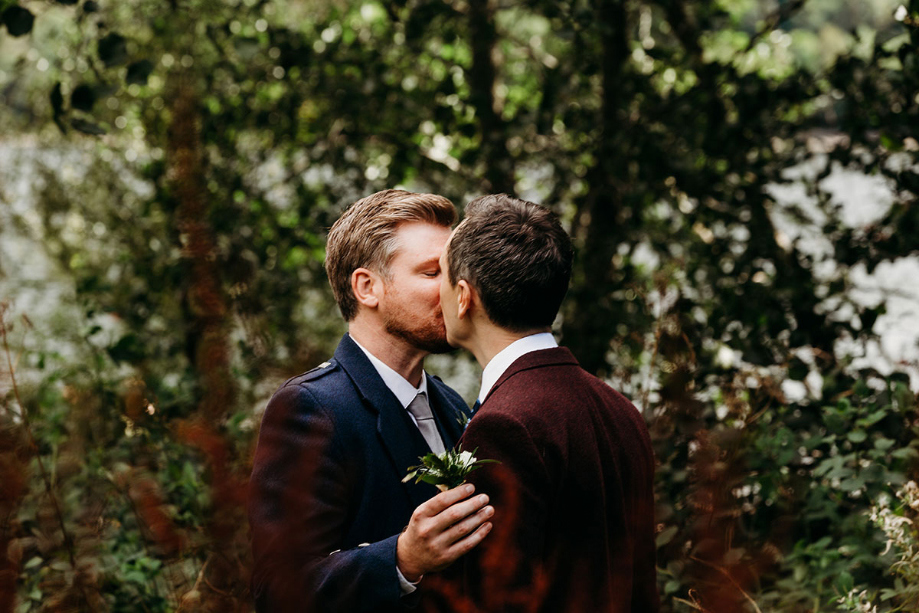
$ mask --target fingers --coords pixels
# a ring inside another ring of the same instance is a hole
[[[442,511],[431,519],[432,524],[438,532],[445,532],[451,527],[484,508],[489,499],[487,495],[481,494],[456,503]]]
[[[455,542],[448,550],[446,554],[448,561],[444,567],[450,564],[480,544],[493,527],[493,523],[487,522],[478,527],[474,532],[465,537]]]
[[[444,538],[448,543],[453,544],[476,531],[489,519],[494,515],[494,508],[490,506],[484,506],[475,513],[456,523],[444,532]]]
[[[488,496],[483,494],[465,499],[474,490],[470,487],[463,486],[438,495],[417,508],[407,528],[400,536],[397,543],[397,564],[404,575],[410,579],[434,570],[441,570],[477,545],[490,531],[492,526],[488,519],[494,515],[494,507],[487,506]],[[431,517],[432,510],[440,508],[440,512]],[[448,507],[442,506],[451,501]]]
[[[420,515],[431,517],[437,515],[457,502],[469,496],[473,493],[475,488],[472,484],[465,484],[438,494],[418,507],[416,510]]]

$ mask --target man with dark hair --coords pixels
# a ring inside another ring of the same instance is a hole
[[[467,206],[465,219],[453,233],[441,258],[442,269],[441,298],[449,343],[468,349],[483,367],[480,407],[459,442],[463,449],[502,462],[471,473],[469,481],[489,495],[496,510],[492,537],[445,573],[438,592],[450,595],[446,608],[469,607],[479,611],[612,612],[652,613],[658,609],[653,514],[653,453],[644,418],[626,398],[581,368],[570,351],[557,345],[549,330],[569,286],[573,255],[570,239],[550,210],[503,194],[476,199]]]
[[[333,226],[328,237],[326,266],[333,292],[349,328],[331,360],[286,382],[271,398],[262,422],[250,486],[249,512],[254,563],[252,589],[258,611],[375,612],[399,611],[418,602],[416,587],[423,574],[443,568],[479,543],[491,529],[492,506],[468,484],[440,494],[432,485],[401,482],[409,466],[417,464],[420,455],[452,447],[461,434],[461,422],[468,417],[468,407],[454,391],[422,370],[425,355],[449,349],[439,303],[440,275],[439,258],[456,216],[452,202],[440,196],[388,190],[366,197],[350,207]]]

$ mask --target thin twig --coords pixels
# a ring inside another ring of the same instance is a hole
[[[204,579],[207,586],[213,591],[217,593],[226,597],[232,597],[232,594],[228,592],[215,587],[211,584],[207,578]]]
[[[17,382],[7,335],[7,327],[5,323],[5,316],[8,305],[4,304],[0,306],[0,335],[2,339],[10,375],[11,384],[16,401],[19,406],[19,415],[30,441],[46,491],[52,503],[56,517],[60,526],[71,566],[74,572],[78,573],[74,541],[67,530],[62,510],[53,489],[49,475],[42,459],[39,446],[32,430],[28,415],[20,395]],[[91,610],[95,610],[85,590],[85,586],[80,581],[80,589],[85,603]]]
[[[691,555],[689,557],[693,560],[717,570],[723,574],[749,602],[753,607],[757,613],[763,613],[754,600],[737,582],[727,570],[719,566]]]
[[[674,597],[673,600],[680,603],[684,604],[696,610],[701,611],[705,611],[701,606],[696,603],[678,597]]]
[[[204,577],[206,569],[211,559],[209,556],[205,561],[200,571],[193,587],[192,591],[198,590],[201,582],[206,579]]]
[[[651,358],[650,357],[648,378],[643,387],[641,404],[643,413],[648,409],[648,401],[650,394],[653,375],[654,364],[659,353],[660,342],[663,331],[663,323],[668,312],[663,308],[663,292],[661,292],[660,307],[660,311],[656,319],[654,329],[654,341]],[[647,305],[647,298],[636,285],[633,289],[643,300],[644,304]],[[687,338],[687,344],[691,346]]]
[[[675,601],[685,604],[696,610],[706,613],[706,610],[701,605],[696,595],[696,591],[691,588],[688,591],[688,596],[693,600],[691,601],[677,597],[673,597]]]
[[[649,364],[649,369],[648,378],[643,387],[644,387],[642,394],[642,411],[646,411],[648,408],[648,402],[650,394],[653,375],[653,371],[654,363],[658,355],[660,340],[662,332],[662,326],[660,318],[656,323],[654,334],[654,343],[652,353]]]
[[[196,581],[193,590],[197,590],[202,580],[212,591],[226,597],[233,597],[231,593],[220,589],[213,586],[207,578],[205,574],[206,569],[213,556],[211,553],[204,563]]]

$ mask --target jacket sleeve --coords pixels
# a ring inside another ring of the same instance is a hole
[[[340,448],[332,413],[318,402],[309,389],[301,385],[287,385],[279,390],[270,401],[263,418],[249,491],[249,515],[253,556],[252,588],[257,611],[368,611],[397,609],[401,593],[396,571],[396,535],[381,541],[340,551],[355,494],[344,450]]]

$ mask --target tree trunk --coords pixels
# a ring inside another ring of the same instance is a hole
[[[590,372],[605,374],[608,368],[606,356],[609,349],[610,329],[615,309],[609,296],[611,284],[614,280],[613,260],[618,244],[627,237],[623,224],[625,179],[619,175],[626,166],[628,126],[623,125],[625,114],[620,111],[625,103],[621,88],[623,68],[629,57],[627,16],[623,0],[597,0],[597,11],[600,40],[602,75],[602,99],[599,119],[601,130],[595,151],[596,162],[587,175],[588,191],[578,206],[577,226],[581,229],[575,240],[582,241],[576,261],[569,301],[574,305],[568,312],[563,327],[564,342],[575,354],[584,368]]]
[[[512,193],[514,189],[513,164],[506,147],[506,124],[495,109],[494,87],[496,74],[493,52],[497,39],[490,0],[470,0],[468,13],[470,42],[472,49],[472,67],[468,76],[471,93],[470,99],[475,109],[480,131],[486,183],[483,187],[484,191],[494,193],[503,192]]]

